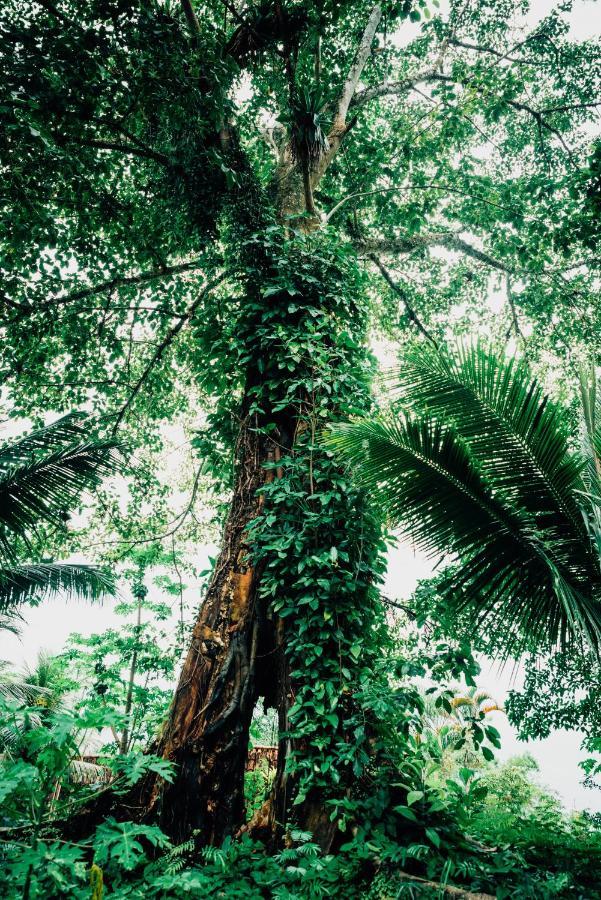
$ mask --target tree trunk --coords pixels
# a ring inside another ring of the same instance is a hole
[[[261,486],[282,472],[265,466],[290,453],[313,413],[313,398],[301,390],[290,404],[290,383],[316,377],[327,382],[329,372],[316,370],[314,359],[303,360],[295,371],[284,338],[255,337],[265,326],[265,316],[293,341],[310,333],[318,319],[328,323],[321,337],[323,352],[333,354],[333,367],[346,364],[353,351],[337,348],[334,331],[348,331],[354,321],[359,342],[364,324],[353,296],[353,286],[338,308],[325,309],[317,279],[306,281],[307,297],[292,305],[290,294],[280,287],[281,296],[264,290],[276,276],[269,252],[243,246],[240,254],[250,253],[247,269],[265,273],[265,284],[248,283],[248,318],[241,314],[240,335],[247,336],[250,373],[241,418],[242,423],[236,455],[236,480],[221,551],[196,624],[167,723],[156,752],[177,765],[175,783],[153,786],[147,812],[159,809],[161,826],[174,840],[184,840],[195,830],[200,843],[217,845],[244,827],[244,775],[252,713],[259,698],[278,711],[280,739],[276,780],[261,824],[253,823],[253,832],[275,842],[281,834],[299,782],[298,775],[289,776],[288,763],[293,751],[305,752],[303,739],[287,738],[289,711],[299,684],[291,685],[288,626],[272,612],[260,594],[262,568],[270,559],[255,563],[247,527],[262,511]],[[319,216],[306,208],[303,174],[286,155],[278,172],[276,188],[276,215],[281,225],[311,234],[320,224]],[[318,787],[295,806],[294,822],[312,833],[324,849],[331,849],[337,827]],[[260,217],[244,211],[245,196],[240,196],[239,227],[249,237],[261,232]],[[315,187],[343,139],[341,128],[332,137],[330,151],[310,178]],[[354,586],[363,553],[363,537],[356,557],[351,551],[345,577]],[[312,454],[304,446],[308,468],[301,490],[313,496]],[[342,498],[338,518],[344,530],[349,516],[357,516],[357,509]],[[338,666],[341,642],[337,639],[321,649]],[[367,625],[353,623],[347,643],[350,647]],[[349,377],[346,388],[352,396],[364,390],[365,386]],[[347,739],[342,722],[329,737],[334,742]],[[253,401],[261,407],[260,419],[248,420]],[[324,580],[329,571],[315,567],[314,578]],[[330,550],[331,534],[321,531],[320,538]],[[357,591],[357,603],[365,603],[365,586]],[[337,616],[335,596],[329,617]],[[338,412],[328,398],[329,414]],[[290,583],[291,597],[298,587]]]
[[[268,627],[257,593],[258,572],[250,563],[246,531],[249,522],[259,513],[262,503],[259,488],[272,475],[263,465],[274,458],[273,445],[264,439],[245,416],[239,437],[237,451],[237,476],[221,549],[204,602],[193,630],[190,648],[183,666],[167,723],[156,752],[177,765],[177,776],[173,784],[164,784],[161,791],[156,787],[149,807],[159,806],[161,827],[176,840],[184,840],[195,830],[201,843],[218,844],[238,829],[244,819],[244,778],[250,722],[260,686],[256,671],[258,654],[263,651]]]

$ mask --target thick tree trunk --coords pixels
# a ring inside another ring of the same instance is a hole
[[[271,474],[263,467],[273,456],[273,449],[246,418],[241,429],[237,451],[237,475],[231,507],[225,528],[222,548],[203,604],[193,631],[191,643],[178,683],[168,721],[156,752],[177,765],[177,776],[173,784],[155,788],[150,808],[158,806],[161,827],[176,840],[186,839],[194,829],[201,843],[217,844],[238,829],[244,818],[244,773],[247,755],[249,727],[260,685],[257,675],[257,656],[263,652],[268,628],[257,594],[258,572],[252,567],[249,557],[246,531],[248,524],[260,511],[262,500],[259,488]]]
[[[261,486],[275,474],[264,465],[291,450],[299,410],[289,409],[274,414],[264,409],[260,422],[249,422],[243,412],[237,459],[235,488],[221,551],[204,603],[200,611],[158,753],[178,766],[174,784],[155,785],[146,812],[159,809],[161,827],[177,841],[197,830],[200,843],[217,844],[244,826],[244,774],[253,709],[261,696],[267,706],[278,709],[280,739],[276,779],[262,825],[252,829],[274,843],[285,827],[287,811],[296,786],[289,779],[286,765],[293,747],[286,734],[293,695],[288,672],[285,622],[271,618],[260,600],[260,571],[253,567],[246,528],[262,509]],[[276,209],[281,225],[310,233],[320,226],[320,219],[314,208],[307,209],[307,195],[316,187],[339,147],[346,129],[339,123],[330,137],[330,150],[312,173],[304,175],[285,153],[276,178]],[[325,850],[331,848],[336,830],[318,792],[311,791],[302,804],[296,806],[295,822],[312,831]],[[262,377],[257,366],[249,383],[260,387]],[[261,286],[253,285],[250,292],[262,297]],[[265,425],[275,428],[266,439]],[[248,221],[249,233],[258,226]]]

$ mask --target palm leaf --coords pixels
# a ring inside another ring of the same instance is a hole
[[[492,487],[534,516],[537,527],[554,546],[554,553],[565,565],[580,566],[583,579],[596,563],[577,498],[577,491],[583,488],[582,472],[585,460],[570,451],[562,411],[548,398],[523,361],[501,358],[481,344],[459,345],[454,353],[442,352],[424,345],[408,353],[399,374],[399,387],[404,401],[413,408],[452,424],[461,436],[465,438]]]
[[[504,634],[506,648],[526,636],[543,643],[566,643],[584,633],[596,647],[601,629],[601,607],[593,598],[593,588],[599,589],[599,574],[591,570],[592,582],[584,580],[579,566],[571,567],[540,528],[533,514],[517,505],[493,485],[466,442],[454,429],[427,416],[402,415],[390,422],[365,422],[337,426],[326,439],[326,444],[340,453],[355,470],[358,479],[375,500],[430,557],[449,553],[462,560],[445,591],[447,602],[454,607],[472,609],[476,622],[485,615]]]
[[[53,593],[65,593],[74,594],[85,600],[93,601],[101,599],[114,593],[115,586],[113,577],[94,566],[63,563],[43,563],[31,565],[18,565],[0,569],[0,610],[6,610],[28,601],[43,599]]]
[[[40,521],[61,524],[70,509],[78,500],[83,490],[90,490],[98,485],[102,477],[115,471],[119,465],[115,451],[117,446],[114,441],[94,441],[57,448],[40,455],[41,447],[30,446],[31,454],[28,460],[22,455],[28,443],[26,438],[17,450],[13,447],[3,450],[0,456],[0,463],[10,460],[10,464],[0,466],[0,548],[10,559],[14,554],[14,536],[27,540],[27,532]],[[58,439],[55,431],[51,436],[50,444]],[[40,433],[35,442],[43,440]]]
[[[21,629],[20,623],[22,618],[17,610],[12,609],[0,611],[0,632],[11,633],[17,636],[20,635]]]
[[[4,660],[0,660],[0,697],[5,700],[31,704],[35,702],[37,698],[49,694],[45,688],[29,683],[26,678],[18,676],[11,670],[9,661]]]
[[[90,434],[86,426],[87,417],[83,413],[74,412],[63,416],[49,425],[28,433],[22,437],[11,441],[0,447],[0,472],[4,472],[17,465],[30,461],[35,457],[83,440]]]
[[[586,527],[592,544],[596,549],[597,555],[601,560],[601,398],[598,394],[595,367],[591,365],[580,369],[580,389],[582,409],[582,450],[586,463],[583,473],[584,490],[580,492],[581,504]]]

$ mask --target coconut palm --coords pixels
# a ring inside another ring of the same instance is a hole
[[[0,661],[0,698],[27,707],[27,715],[23,717],[19,715],[12,719],[4,716],[0,730],[0,752],[9,752],[13,755],[18,754],[22,746],[23,735],[27,732],[40,727],[49,722],[53,713],[61,709],[69,686],[63,676],[59,658],[44,650],[40,650],[33,664],[25,666],[21,672],[15,672],[7,661]]]
[[[51,562],[23,562],[25,555],[31,556],[36,526],[47,525],[62,527],[84,490],[93,490],[104,476],[116,470],[118,463],[115,441],[90,439],[82,416],[71,414],[50,425],[0,447],[0,611],[9,610],[33,598],[40,598],[52,592],[73,592],[90,600],[112,591],[113,579],[94,566]]]
[[[433,556],[448,555],[458,561],[447,581],[444,601],[453,608],[471,611],[477,624],[486,617],[498,631],[505,653],[528,644],[565,645],[584,637],[597,649],[601,627],[601,489],[599,458],[601,439],[593,380],[583,382],[585,440],[581,451],[572,450],[565,411],[551,401],[522,360],[502,358],[481,344],[460,345],[452,352],[421,346],[407,353],[398,377],[400,407],[388,418],[337,425],[325,440],[348,461],[362,484],[424,552]]]

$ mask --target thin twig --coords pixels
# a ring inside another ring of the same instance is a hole
[[[384,279],[393,291],[402,301],[405,307],[408,316],[410,320],[417,328],[424,337],[438,350],[438,343],[426,328],[420,320],[415,311],[408,301],[405,293],[401,287],[395,282],[389,272],[379,259],[375,254],[369,254],[369,257],[378,268]]]
[[[136,383],[126,402],[118,413],[111,433],[115,434],[129,409],[154,367],[160,360],[164,352],[171,344],[185,325],[194,315],[209,291],[221,283],[226,278],[228,273],[223,273],[206,285],[197,298],[188,308],[173,327],[169,329],[163,340],[159,344],[140,377]]]

